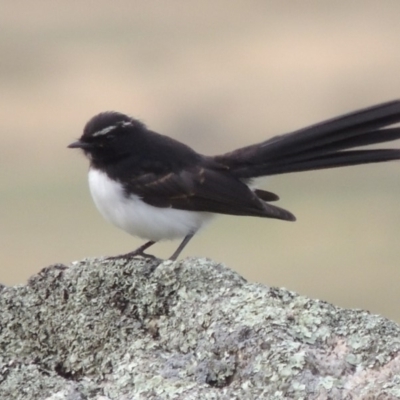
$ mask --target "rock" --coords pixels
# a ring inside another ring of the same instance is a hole
[[[178,262],[136,259],[128,261],[120,260],[90,259],[68,265],[52,265],[31,278],[26,285],[3,287],[0,292],[0,399],[97,400],[118,399],[394,399],[400,398],[400,327],[396,323],[364,311],[342,309],[322,301],[307,298],[286,290],[250,283],[223,265],[204,259],[188,259]]]

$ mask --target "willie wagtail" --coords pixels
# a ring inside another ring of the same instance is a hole
[[[91,194],[98,209],[105,219],[134,236],[149,240],[136,250],[121,257],[140,255],[153,257],[143,252],[149,247],[162,239],[184,238],[170,259],[175,260],[194,234],[216,214],[224,214],[270,218],[292,221],[296,219],[292,213],[270,203],[280,199],[274,193],[249,187],[252,178],[287,173],[396,160],[400,159],[400,149],[353,149],[360,147],[400,139],[400,127],[387,127],[400,121],[400,100],[374,106],[331,119],[294,132],[274,137],[263,142],[238,149],[232,152],[215,156],[206,156],[198,153],[183,143],[150,130],[140,121],[118,112],[104,112],[95,116],[87,123],[79,140],[70,144],[68,148],[81,148],[90,161],[89,182]]]

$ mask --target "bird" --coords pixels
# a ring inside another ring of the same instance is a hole
[[[90,191],[95,205],[105,219],[131,235],[139,237],[147,241],[135,250],[117,257],[129,258],[138,256],[155,258],[150,254],[144,252],[160,240],[183,239],[169,260],[176,260],[184,248],[197,232],[218,214],[267,218],[289,221],[297,220],[292,213],[272,203],[280,199],[275,193],[252,187],[255,178],[273,175],[400,160],[400,148],[363,148],[364,146],[393,141],[400,138],[400,127],[394,125],[400,121],[400,100],[395,100],[355,111],[288,133],[276,136],[259,143],[247,146],[221,155],[211,156],[200,154],[190,147],[174,139],[151,130],[139,120],[120,112],[108,111],[97,114],[87,122],[80,138],[67,147],[81,149],[90,162],[88,177]]]

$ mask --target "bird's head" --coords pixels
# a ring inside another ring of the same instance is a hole
[[[140,138],[141,134],[147,129],[140,121],[136,120],[131,117],[121,113],[115,112],[103,112],[90,119],[85,126],[83,133],[80,139],[70,144],[67,148],[78,148],[82,149],[86,156],[94,163],[100,163],[117,160],[129,154],[130,150]]]

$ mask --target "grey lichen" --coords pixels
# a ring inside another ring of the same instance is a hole
[[[92,259],[74,263],[70,266],[56,265],[47,268],[31,278],[26,286],[4,287],[0,292],[0,399],[67,399],[72,400],[97,399],[317,399],[400,398],[400,327],[395,323],[363,311],[342,309],[321,301],[309,299],[286,290],[248,283],[241,277],[224,266],[205,259],[189,259],[174,263],[157,260],[114,260]]]

